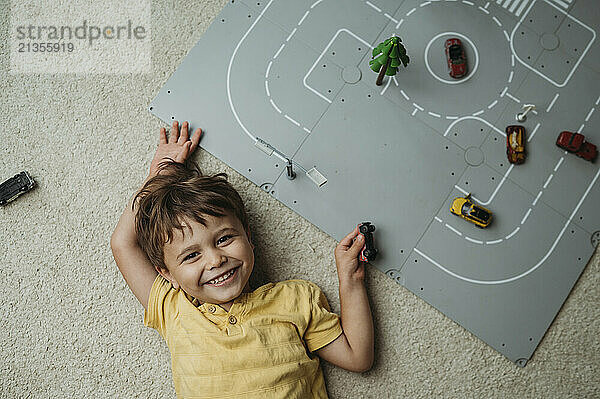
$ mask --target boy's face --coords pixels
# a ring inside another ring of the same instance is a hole
[[[160,274],[171,282],[175,289],[180,288],[200,301],[223,305],[228,310],[234,300],[245,290],[249,290],[248,281],[253,269],[254,261],[253,245],[250,241],[250,233],[245,231],[238,218],[227,213],[226,217],[216,217],[209,215],[203,215],[206,221],[206,227],[196,221],[186,218],[182,220],[186,231],[185,238],[180,230],[175,229],[172,241],[165,244],[164,250],[165,260],[168,270],[156,269]]]

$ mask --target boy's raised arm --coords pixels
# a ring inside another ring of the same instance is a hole
[[[353,231],[340,241],[335,251],[336,263],[338,271],[341,312],[341,320],[343,332],[340,336],[329,344],[316,351],[317,355],[330,363],[351,371],[362,372],[369,370],[373,364],[374,356],[374,336],[372,316],[364,283],[365,267],[364,263],[358,260],[358,256],[364,244],[363,236],[358,234],[358,225]],[[358,239],[352,240],[358,235]]]
[[[146,310],[151,287],[158,273],[150,262],[148,258],[137,243],[134,224],[135,220],[135,213],[132,209],[133,196],[129,202],[120,218],[116,228],[111,237],[110,245],[117,265],[127,284],[142,305]]]
[[[116,228],[111,237],[110,245],[117,265],[130,289],[145,308],[147,308],[149,295],[153,283],[158,273],[138,244],[135,232],[135,214],[137,210],[137,203],[132,211],[133,195],[119,220]],[[174,121],[168,142],[166,135],[166,130],[161,127],[159,137],[159,144],[154,158],[150,167],[150,172],[144,184],[151,178],[159,173],[159,163],[165,159],[170,158],[177,162],[183,162],[197,148],[202,132],[200,128],[196,129],[192,138],[188,141],[188,123],[184,121],[180,136],[178,122]]]

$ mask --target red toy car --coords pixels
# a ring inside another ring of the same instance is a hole
[[[460,78],[467,74],[467,64],[466,57],[462,43],[458,38],[450,38],[445,41],[445,52],[448,65],[449,71],[450,76],[454,78]]]
[[[561,148],[591,162],[594,162],[598,154],[596,146],[585,141],[585,137],[581,134],[567,131],[562,131],[557,138],[556,145]]]

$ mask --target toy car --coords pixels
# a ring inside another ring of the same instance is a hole
[[[0,204],[2,206],[15,199],[22,194],[30,190],[35,186],[35,182],[28,172],[23,171],[7,180],[0,185]]]
[[[581,134],[567,131],[562,131],[557,138],[556,145],[561,148],[591,162],[594,162],[598,153],[595,145],[585,141],[585,137]]]
[[[515,164],[522,164],[525,160],[525,156],[526,156],[524,144],[525,138],[525,127],[518,125],[512,125],[506,127],[506,134],[507,142],[506,147],[507,157],[509,162]]]
[[[449,71],[450,76],[454,78],[460,78],[467,74],[467,62],[466,57],[462,43],[458,38],[450,38],[445,41],[445,52],[448,65]]]
[[[454,199],[450,209],[451,213],[459,216],[481,228],[484,228],[490,225],[492,220],[492,213],[487,209],[478,205],[475,205],[471,200],[471,192],[465,197],[459,197]]]
[[[365,244],[359,256],[359,259],[364,262],[369,262],[375,260],[377,255],[378,251],[374,246],[373,236],[372,232],[375,231],[375,226],[368,222],[364,222],[359,225],[359,234],[363,235]]]

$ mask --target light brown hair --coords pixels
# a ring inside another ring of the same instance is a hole
[[[132,205],[133,210],[135,202],[139,200],[138,210],[135,216],[135,228],[138,244],[150,260],[151,264],[163,269],[167,269],[164,259],[164,245],[173,239],[174,230],[179,229],[184,236],[184,227],[179,221],[186,217],[206,226],[206,219],[201,215],[209,215],[217,217],[224,217],[228,213],[238,218],[246,232],[248,228],[248,217],[242,199],[237,191],[227,180],[227,174],[222,172],[211,176],[204,176],[196,162],[179,163],[168,157],[168,161],[160,162],[158,174],[147,181],[141,190],[135,196]]]

